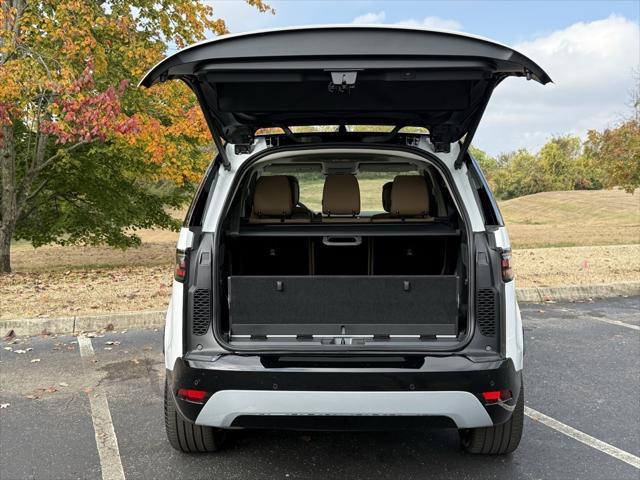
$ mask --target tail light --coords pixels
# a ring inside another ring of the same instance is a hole
[[[184,282],[187,272],[187,264],[186,255],[183,250],[176,250],[176,260],[175,264],[174,277],[176,281],[180,282]]]
[[[512,398],[511,391],[507,389],[501,390],[482,392],[482,396],[486,403],[495,403],[502,402],[508,400]]]
[[[182,400],[193,403],[200,403],[198,404],[204,403],[205,398],[208,392],[202,390],[190,389],[181,389],[183,388],[177,390],[177,397]]]
[[[504,282],[511,282],[514,278],[514,274],[513,270],[511,266],[511,250],[501,250],[501,264],[502,278]]]

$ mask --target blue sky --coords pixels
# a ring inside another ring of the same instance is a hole
[[[631,94],[637,84],[640,60],[640,1],[332,1],[267,1],[276,11],[275,15],[259,13],[241,0],[214,0],[205,2],[213,6],[215,15],[224,18],[231,32],[236,33],[259,29],[312,24],[363,23],[406,24],[422,28],[444,28],[484,36],[512,46],[530,56],[550,74],[555,83],[543,88],[530,82],[509,79],[496,92],[474,141],[476,145],[494,154],[523,147],[536,150],[551,136],[569,133],[583,136],[590,127],[598,129],[613,125],[628,113]]]
[[[241,0],[215,0],[206,3],[212,4],[216,13],[226,20],[229,28],[233,33],[263,28],[330,23],[351,23],[354,18],[372,12],[386,12],[386,24],[431,16],[455,20],[461,23],[465,31],[495,39],[503,43],[515,43],[562,28],[580,21],[586,22],[605,18],[615,13],[637,22],[640,17],[640,2],[636,0],[622,1],[552,1],[455,1],[357,1],[303,0],[267,1],[276,11],[276,15],[259,14]]]

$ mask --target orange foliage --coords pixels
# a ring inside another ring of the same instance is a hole
[[[37,134],[52,136],[59,145],[70,145],[77,142],[121,140],[145,154],[149,162],[160,166],[161,176],[180,183],[198,179],[211,157],[210,134],[194,97],[184,85],[171,83],[146,90],[132,88],[146,71],[164,56],[169,42],[181,47],[204,38],[208,31],[217,34],[228,32],[224,21],[213,17],[214,12],[211,6],[197,1],[172,0],[158,10],[156,0],[137,0],[134,10],[128,0],[112,0],[108,3],[73,0],[42,0],[35,2],[20,0],[3,1],[0,17],[0,125],[19,121]],[[260,0],[246,0],[260,11],[273,11]]]

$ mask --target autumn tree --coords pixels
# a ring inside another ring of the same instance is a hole
[[[594,130],[588,132],[585,144],[585,156],[589,163],[589,167],[600,174],[605,188],[620,187],[624,188],[627,192],[632,193],[640,186],[640,86],[634,97],[632,114],[616,126],[599,132]]]
[[[108,1],[70,0],[3,0],[0,16],[0,273],[11,271],[10,246],[12,239],[25,238],[36,246],[48,243],[102,243],[123,247],[140,243],[134,229],[152,227],[176,227],[175,222],[166,212],[166,206],[180,206],[211,157],[210,136],[194,98],[183,84],[171,82],[149,89],[136,89],[135,84],[147,70],[167,54],[169,45],[179,48],[203,39],[210,33],[221,34],[227,31],[224,20],[215,18],[211,7],[200,2],[185,0],[112,0]],[[260,0],[246,0],[249,4],[264,12],[272,10]]]

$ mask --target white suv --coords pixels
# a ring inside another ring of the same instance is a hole
[[[220,447],[226,429],[245,428],[347,429],[446,426],[459,428],[463,448],[473,453],[500,454],[515,450],[522,434],[524,399],[522,380],[523,336],[510,261],[510,245],[501,215],[476,161],[467,150],[493,89],[508,76],[521,76],[545,84],[551,80],[535,62],[507,47],[479,38],[451,33],[400,28],[346,26],[278,30],[228,36],[186,48],[156,65],[140,83],[145,86],[171,79],[183,79],[196,94],[219,151],[208,170],[189,211],[178,242],[172,300],[167,315],[164,345],[167,376],[165,398],[166,429],[171,445],[184,452],[213,451]],[[376,207],[360,193],[365,181],[368,193],[374,184]],[[389,125],[386,132],[362,131],[373,125]]]

